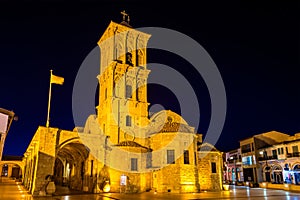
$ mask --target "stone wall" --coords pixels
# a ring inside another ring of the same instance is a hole
[[[220,191],[222,188],[222,154],[219,152],[211,151],[209,152],[199,152],[198,155],[198,168],[199,176],[200,190],[203,191],[205,190],[210,191]],[[216,173],[212,173],[212,163],[216,163]]]
[[[109,168],[109,175],[111,190],[111,192],[133,193],[136,193],[148,191],[151,189],[151,173],[134,173],[124,172],[116,170]],[[122,175],[126,176],[126,185],[121,185],[121,177]]]
[[[180,190],[180,169],[178,165],[176,164],[172,164],[165,167],[158,171],[157,176],[157,191],[160,192],[179,192]]]
[[[158,192],[168,192],[177,193],[198,192],[199,190],[199,184],[196,178],[198,174],[197,175],[196,167],[193,165],[175,164],[171,164],[155,172],[155,177],[153,177],[154,181],[157,185],[153,185],[155,190]]]
[[[56,139],[57,133],[59,129],[55,128],[48,128],[40,126],[37,130],[24,155],[23,161],[25,165],[25,169],[23,181],[26,188],[34,195],[38,195],[41,190],[44,190],[46,182],[47,184],[46,177],[48,175],[53,175],[53,171],[54,167],[56,150]]]

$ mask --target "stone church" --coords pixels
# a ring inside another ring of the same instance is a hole
[[[24,155],[24,172],[23,183],[32,194],[39,195],[47,183],[46,177],[50,175],[56,186],[68,187],[72,189],[96,193],[101,192],[119,192],[132,193],[149,191],[182,193],[189,192],[199,192],[205,190],[222,190],[222,153],[208,143],[202,143],[202,135],[197,133],[181,116],[169,110],[164,110],[149,116],[147,96],[147,80],[150,72],[147,68],[147,43],[151,35],[136,30],[130,26],[125,14],[122,23],[111,22],[98,42],[101,52],[100,73],[97,77],[99,81],[99,104],[96,108],[98,114],[89,116],[83,128],[76,127],[73,131],[62,130],[57,128],[48,128],[40,126],[36,132]]]

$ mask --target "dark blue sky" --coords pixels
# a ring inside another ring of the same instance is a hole
[[[74,126],[72,115],[72,89],[77,72],[83,60],[94,47],[110,21],[121,22],[120,11],[125,10],[130,14],[132,27],[163,27],[179,31],[191,37],[204,47],[216,64],[222,76],[226,90],[227,98],[227,114],[224,128],[216,147],[223,151],[237,148],[241,139],[263,132],[275,130],[290,134],[300,132],[300,92],[299,65],[300,41],[298,13],[299,7],[298,3],[270,1],[211,1],[207,3],[192,1],[145,1],[132,0],[128,1],[109,0],[93,1],[53,1],[0,1],[0,92],[0,107],[14,111],[20,119],[13,123],[5,144],[4,155],[22,155],[39,125],[45,125],[46,120],[49,82],[49,70],[53,68],[54,74],[65,77],[65,82],[63,86],[53,85],[53,93],[51,113],[51,126],[72,130]],[[187,77],[200,99],[201,117],[198,132],[205,134],[209,123],[210,113],[210,102],[206,87],[201,77],[190,70],[188,63],[179,57],[166,52],[149,50],[148,61],[161,63],[170,65]],[[158,103],[163,104],[165,108],[180,112],[175,100],[170,101],[172,93],[164,88],[153,85],[149,87],[148,99],[150,103]]]

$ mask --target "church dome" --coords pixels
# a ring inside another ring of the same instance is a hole
[[[150,119],[150,125],[147,132],[149,135],[157,133],[168,132],[177,132],[194,133],[194,128],[188,125],[188,124],[181,116],[174,112],[170,110],[163,110],[159,112],[152,115]]]

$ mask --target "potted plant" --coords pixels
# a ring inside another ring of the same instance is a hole
[[[52,175],[47,175],[45,179],[49,182],[46,184],[46,193],[51,195],[56,191],[56,187],[54,181],[54,176]]]

